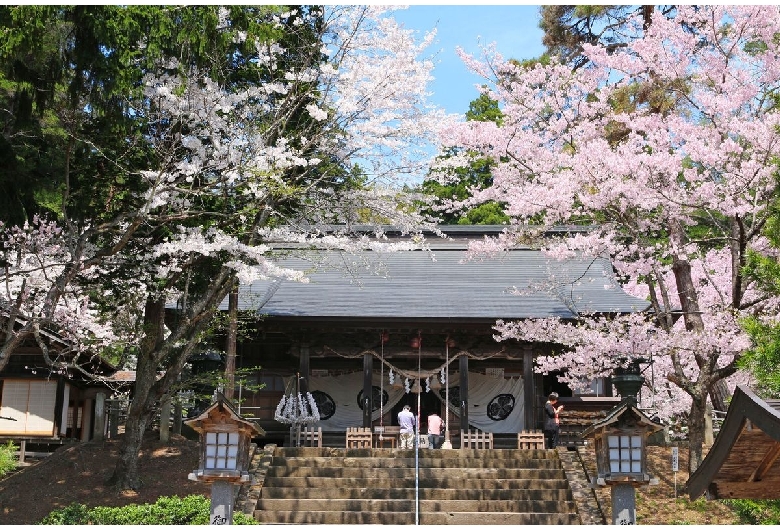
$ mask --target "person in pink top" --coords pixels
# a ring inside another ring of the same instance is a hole
[[[428,428],[429,446],[432,448],[437,449],[441,447],[442,441],[442,435],[443,419],[435,412],[434,412],[428,416],[427,422]]]

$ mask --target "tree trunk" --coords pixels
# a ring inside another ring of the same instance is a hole
[[[235,370],[236,348],[238,321],[238,290],[234,289],[229,293],[228,329],[226,347],[226,358],[225,373],[226,383],[224,391],[224,396],[229,400],[233,400],[235,385]]]
[[[678,220],[673,220],[670,224],[670,238],[678,250],[678,254],[673,255],[672,266],[686,329],[691,332],[698,333],[705,333],[705,328],[698,300],[698,293],[692,277],[690,261],[680,253],[685,247],[686,242],[684,229]],[[709,371],[710,359],[706,355],[717,355],[717,352],[695,352],[694,355],[699,368],[698,381],[694,386],[689,383],[689,392],[692,398],[692,402],[688,425],[689,447],[689,469],[691,473],[701,464],[705,435],[705,427],[704,416],[706,412],[708,389],[718,387],[717,380],[713,386],[708,384],[712,379],[712,375]],[[683,388],[682,382],[688,378],[681,367],[675,367],[679,381],[677,385]]]
[[[138,471],[138,458],[142,444],[143,437],[148,423],[149,415],[142,414],[134,397],[129,410],[124,435],[120,447],[118,460],[113,473],[108,482],[119,491],[133,490],[138,491],[141,486],[141,480]]]
[[[693,398],[688,420],[689,452],[689,461],[688,470],[691,474],[698,468],[702,461],[705,427],[706,401],[706,392],[701,399]]]
[[[134,386],[125,429],[125,434],[120,445],[119,458],[113,473],[108,482],[120,491],[129,490],[139,490],[141,483],[138,468],[138,456],[140,452],[144,434],[154,411],[157,398],[155,386],[156,386],[158,364],[154,356],[155,348],[162,336],[162,325],[164,314],[164,300],[147,300],[144,317],[145,325],[145,334],[140,345],[136,370],[136,380]]]
[[[710,397],[713,409],[719,411],[725,412],[728,408],[728,400],[731,395],[729,391],[728,386],[725,380],[721,379],[713,384],[710,391]]]

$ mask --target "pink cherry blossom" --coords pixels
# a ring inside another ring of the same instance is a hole
[[[637,38],[614,50],[585,45],[590,66],[574,71],[562,64],[519,66],[486,49],[483,60],[464,56],[465,63],[485,78],[490,95],[498,100],[505,115],[502,125],[465,122],[445,132],[444,145],[462,147],[494,160],[493,184],[462,206],[493,200],[502,203],[514,222],[501,239],[480,242],[480,253],[487,254],[511,247],[514,233],[526,231],[529,225],[596,224],[591,233],[540,243],[553,261],[577,255],[610,255],[626,291],[653,303],[647,315],[586,316],[576,323],[551,320],[497,323],[497,338],[560,343],[555,355],[539,358],[538,371],[566,370],[564,379],[575,388],[584,388],[593,377],[607,375],[621,358],[652,358],[653,381],[646,400],[661,417],[688,416],[693,447],[702,444],[704,403],[718,384],[733,386],[737,362],[750,343],[738,322],[747,314],[770,318],[777,314],[779,299],[759,291],[741,273],[747,250],[767,251],[760,232],[777,190],[776,161],[780,152],[780,115],[774,97],[780,87],[780,13],[775,6],[678,6],[675,17],[655,16],[647,32],[636,26]],[[726,406],[719,396],[716,406]]]

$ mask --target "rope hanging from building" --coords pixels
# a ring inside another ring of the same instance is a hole
[[[367,354],[372,355],[380,361],[383,369],[385,365],[390,368],[389,379],[390,386],[394,384],[396,378],[405,378],[405,389],[407,393],[411,390],[409,380],[415,380],[419,386],[421,379],[426,379],[426,391],[430,389],[430,378],[441,374],[448,370],[448,365],[462,357],[478,360],[485,360],[503,354],[504,350],[485,355],[476,355],[463,350],[447,360],[439,366],[431,370],[422,371],[418,365],[417,373],[413,370],[408,371],[400,369],[384,358],[384,343],[381,344],[380,354],[373,350],[365,350],[357,353],[349,354],[339,352],[327,345],[323,347],[323,350],[339,356],[343,358],[358,359]],[[385,377],[382,372],[382,379]]]

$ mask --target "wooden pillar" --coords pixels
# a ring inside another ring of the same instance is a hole
[[[104,440],[105,424],[106,420],[105,413],[105,400],[106,394],[98,391],[95,402],[95,416],[93,430],[93,440],[100,441]]]
[[[81,403],[80,403],[74,413],[74,414],[79,415],[73,421],[78,424],[78,418],[81,418],[81,434],[80,439],[83,443],[89,441],[92,433],[92,416],[91,412],[92,408],[92,399],[86,399]]]
[[[113,400],[109,407],[109,438],[115,439],[118,435],[118,430],[120,414],[119,405],[120,407],[120,400]]]
[[[299,390],[304,397],[309,390],[310,366],[310,347],[308,343],[304,343],[300,345],[299,354],[299,375],[301,379],[299,381]]]
[[[460,385],[460,398],[461,402],[460,411],[461,430],[469,430],[468,413],[468,387],[469,383],[468,374],[468,357],[465,355],[461,355],[459,359]]]
[[[56,394],[55,399],[54,424],[54,435],[58,437],[67,430],[64,424],[67,420],[63,416],[63,409],[67,410],[67,405],[65,402],[65,380],[61,375],[57,380]]]
[[[532,347],[528,345],[523,347],[523,379],[524,419],[524,429],[533,430],[540,428],[536,420],[536,406],[537,402],[535,381],[533,369],[533,357],[534,353]]]
[[[174,405],[174,411],[173,432],[177,435],[181,435],[183,419],[182,421],[183,409],[181,401],[177,400]]]
[[[372,400],[373,394],[373,355],[369,353],[365,353],[363,360],[363,375],[364,373],[363,385],[362,402],[363,412],[362,427],[370,428],[372,423],[372,416],[373,404]]]

